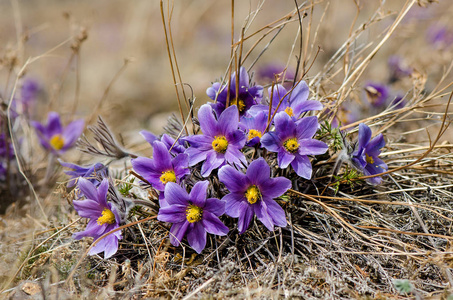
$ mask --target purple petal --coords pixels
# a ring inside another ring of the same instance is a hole
[[[205,104],[200,107],[200,108],[198,112],[198,118],[200,123],[200,127],[202,131],[203,134],[209,136],[213,137],[216,135],[218,135],[219,131],[217,128],[217,121],[214,116],[212,109],[210,105]]]
[[[107,178],[104,178],[100,184],[97,190],[97,197],[99,204],[105,207],[107,207],[107,200],[106,202],[109,185],[109,183]]]
[[[281,139],[284,140],[288,137],[294,137],[296,132],[296,124],[286,112],[280,112],[275,115],[274,120],[276,131]]]
[[[382,152],[379,150],[385,146],[385,141],[383,137],[382,133],[375,137],[367,144],[366,149],[366,153],[370,156],[377,156]]]
[[[300,146],[298,150],[299,155],[317,155],[324,154],[328,149],[328,148],[327,144],[321,141],[313,139],[305,139],[298,141],[300,142]]]
[[[291,153],[289,153],[285,150],[282,148],[280,148],[278,152],[278,164],[280,168],[284,169],[288,167],[291,162],[295,159],[295,155]]]
[[[192,203],[199,207],[204,208],[206,203],[207,192],[208,184],[209,186],[209,181],[198,181],[193,187],[189,195],[189,198]]]
[[[102,235],[105,231],[106,226],[104,225],[101,226],[97,224],[97,218],[95,219],[91,219],[88,223],[84,231],[82,232],[78,232],[73,234],[73,238],[77,240],[78,240],[84,237],[94,237]]]
[[[216,235],[223,236],[227,234],[229,230],[227,226],[226,226],[220,221],[218,217],[211,213],[207,211],[203,211],[203,218],[201,222],[207,232],[211,233]]]
[[[96,218],[100,217],[104,208],[97,202],[93,200],[74,200],[73,203],[74,208],[78,213],[81,217],[88,218]]]
[[[159,139],[157,136],[148,131],[144,130],[143,130],[139,132],[146,141],[151,145],[156,141],[160,140]]]
[[[281,147],[282,143],[282,142],[278,136],[275,132],[267,132],[267,133],[263,135],[260,141],[263,146],[264,147],[269,151],[274,152],[278,152]]]
[[[186,221],[179,223],[177,223],[173,224],[170,230],[170,240],[171,244],[175,246],[179,246],[185,234],[190,223],[186,220]]]
[[[358,140],[358,144],[359,148],[366,147],[366,146],[370,140],[372,135],[372,131],[371,130],[366,124],[360,122],[359,127]]]
[[[296,116],[300,116],[300,114],[307,111],[320,110],[323,108],[323,104],[321,102],[313,100],[308,100],[297,104],[298,105],[295,105],[293,109]]]
[[[258,185],[268,180],[270,176],[270,168],[266,161],[262,157],[256,160],[255,160],[251,163],[247,169],[246,174],[246,175],[250,180],[253,183]]]
[[[85,123],[83,119],[79,119],[79,120],[74,121],[67,125],[62,134],[64,139],[64,146],[65,147],[61,148],[65,150],[71,148],[75,143],[82,133],[84,129],[84,125]]]
[[[240,213],[238,223],[238,229],[240,234],[244,233],[248,228],[253,217],[254,213],[252,207],[246,202],[241,202],[239,210],[240,210]]]
[[[292,185],[290,180],[284,177],[278,177],[274,178],[270,178],[263,184],[259,185],[259,188],[263,196],[263,197],[267,197],[272,199],[280,196],[284,194],[287,190],[291,188]]]
[[[269,231],[273,231],[274,229],[274,225],[272,219],[269,215],[267,211],[267,206],[265,202],[263,201],[259,201],[259,202],[252,206],[255,213],[257,217]]]
[[[240,150],[233,146],[229,146],[226,152],[224,157],[226,161],[230,164],[234,164],[239,167],[242,167],[242,165],[247,165],[247,161],[244,155]]]
[[[82,177],[79,177],[78,182],[78,187],[83,194],[87,199],[89,199],[99,202],[97,195],[97,190],[95,186],[89,181],[86,179]]]
[[[312,168],[311,163],[307,156],[296,155],[294,160],[291,164],[297,175],[306,179],[310,179],[312,175]]]
[[[176,156],[172,161],[173,169],[177,178],[181,179],[186,175],[190,174],[190,171],[188,167],[189,157],[187,154],[181,153]]]
[[[274,224],[280,227],[286,227],[287,223],[285,212],[283,209],[276,201],[269,199],[263,198],[265,199],[263,199],[267,206],[267,211],[270,217],[271,217]]]
[[[219,179],[222,183],[224,183],[227,189],[232,192],[238,192],[243,193],[246,191],[247,187],[243,186],[246,181],[246,175],[241,172],[230,166],[223,166],[219,171],[218,173]]]
[[[162,172],[173,169],[171,163],[172,157],[168,151],[168,149],[165,145],[165,144],[159,141],[155,141],[152,146],[153,146],[153,160],[155,169],[161,172]]]
[[[211,88],[210,86],[206,91],[206,93],[212,100],[216,100],[216,95],[219,90],[220,90],[221,86],[222,85],[218,82],[214,83]]]
[[[308,139],[313,137],[318,129],[318,120],[316,116],[312,116],[308,117],[305,117],[299,120],[298,119],[297,126],[297,130],[296,128],[297,136],[296,134],[298,140],[304,139]]]
[[[104,238],[106,240],[106,244],[104,248],[104,259],[108,259],[109,258],[117,252],[118,248],[118,238],[113,234],[110,235]]]
[[[244,207],[241,205],[244,201],[246,205],[247,203],[244,194],[245,193],[240,194],[236,193],[232,193],[225,195],[222,199],[225,203],[225,213],[229,216],[234,218],[238,218],[241,213],[241,209]]]
[[[54,112],[49,112],[48,117],[45,135],[49,138],[57,134],[62,134],[63,130],[60,117],[58,113]]]
[[[185,153],[189,155],[189,166],[193,166],[202,161],[206,160],[207,156],[207,151],[203,151],[199,149],[192,147],[188,147],[190,148],[186,149]]]
[[[236,105],[231,105],[222,112],[218,120],[218,130],[220,134],[225,136],[226,135],[238,129],[239,117],[238,109]]]
[[[225,159],[224,154],[218,153],[216,151],[212,150],[207,153],[207,157],[206,160],[202,166],[201,173],[202,176],[205,177],[209,176],[213,170],[219,168],[225,161]]]
[[[225,213],[225,201],[220,200],[216,198],[209,198],[208,200],[207,198],[205,205],[203,209],[203,211],[207,211],[217,216],[221,216],[222,215]]]
[[[206,244],[206,238],[207,234],[205,229],[201,223],[202,222],[195,222],[193,228],[187,235],[187,239],[189,243],[189,244],[197,253],[201,253],[204,248],[205,248]]]
[[[164,222],[175,223],[179,223],[184,221],[187,220],[186,214],[186,210],[187,206],[177,205],[167,205],[169,206],[161,207],[159,210],[157,219],[160,221]]]
[[[301,81],[300,83],[295,86],[290,94],[291,97],[290,102],[292,107],[295,107],[293,106],[302,102],[306,102],[308,98],[309,94],[309,88],[306,82],[305,81]]]
[[[239,72],[239,87],[242,88],[248,88],[249,86],[249,77],[247,72],[245,68],[244,67],[240,67]]]
[[[172,182],[168,182],[165,186],[164,195],[167,202],[170,206],[175,205],[188,206],[189,196],[185,189],[180,186],[177,184]]]

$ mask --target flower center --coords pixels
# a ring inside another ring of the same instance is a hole
[[[248,141],[256,137],[257,137],[261,138],[262,136],[262,132],[254,129],[250,129],[248,135],[247,141],[248,139]]]
[[[62,136],[63,135],[57,134],[50,139],[50,145],[56,150],[61,150],[63,148],[64,144],[64,140]]]
[[[245,193],[245,196],[247,200],[250,204],[254,204],[255,203],[261,198],[261,194],[259,188],[255,185],[253,185],[249,187]]]
[[[173,170],[169,170],[171,171],[162,172],[162,174],[159,179],[164,185],[168,183],[168,182],[172,182],[176,183],[176,176],[174,171]]]
[[[197,222],[201,220],[202,218],[203,212],[202,208],[199,207],[194,205],[189,205],[187,209],[186,210],[186,217],[188,222],[191,223]]]
[[[238,108],[238,110],[240,113],[243,112],[246,106],[244,101],[242,99],[234,98],[236,99],[230,100],[230,105],[236,105]]]
[[[374,164],[374,160],[373,157],[372,157],[367,154],[365,154],[366,156],[366,162],[369,164]]]
[[[284,148],[289,152],[292,153],[298,152],[297,151],[300,145],[299,144],[297,140],[297,138],[291,138],[287,140],[283,143]]]
[[[215,138],[213,142],[212,141],[212,146],[215,151],[221,153],[225,153],[227,149],[228,145],[228,142],[224,136],[215,136]]]
[[[291,117],[294,116],[293,109],[291,107],[287,107],[284,111]]]
[[[108,223],[106,224],[111,224],[115,223],[115,216],[111,210],[107,208],[104,208],[103,212],[102,210],[102,216],[97,219],[97,221],[98,225],[102,225]]]

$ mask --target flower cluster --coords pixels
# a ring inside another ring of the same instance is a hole
[[[159,137],[147,131],[139,132],[153,148],[153,158],[140,156],[132,158],[131,163],[134,175],[148,188],[155,190],[159,194],[158,221],[172,224],[169,230],[170,243],[174,246],[179,246],[187,240],[188,245],[198,253],[202,252],[208,242],[207,235],[225,236],[233,233],[233,228],[226,225],[237,221],[237,234],[245,233],[255,218],[271,232],[276,227],[287,227],[284,196],[291,187],[313,178],[316,173],[312,164],[328,151],[329,147],[318,135],[320,125],[317,117],[311,112],[321,110],[324,106],[318,101],[309,99],[310,89],[304,81],[299,81],[291,88],[275,83],[267,91],[267,97],[263,93],[263,87],[251,83],[249,74],[242,67],[225,82],[217,82],[207,89],[207,94],[214,102],[202,105],[199,109],[195,134],[175,137],[165,134]],[[60,162],[63,166],[73,169],[66,173],[71,176],[70,185],[74,184],[78,176],[78,189],[87,199],[74,201],[74,206],[81,216],[90,219],[86,230],[74,237],[90,236],[96,238],[118,226],[125,214],[112,198],[107,202],[107,178],[106,166],[98,164],[86,167]],[[376,175],[388,168],[378,157],[384,144],[382,134],[371,140],[371,130],[362,123],[359,128],[359,139],[353,152],[349,153],[351,164],[365,175]],[[66,143],[57,144],[58,136],[65,137],[60,125],[52,125],[56,116],[51,113],[47,127],[35,125],[41,134],[42,142],[55,151],[64,149]],[[111,256],[118,247],[119,232],[92,248],[92,253],[105,252],[106,257]],[[377,176],[368,179],[373,184],[379,183],[382,179]],[[142,201],[136,200],[135,205],[147,205]]]

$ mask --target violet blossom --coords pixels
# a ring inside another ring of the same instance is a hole
[[[118,228],[121,219],[117,208],[109,202],[107,202],[107,195],[109,186],[108,179],[104,178],[97,189],[95,185],[81,176],[78,180],[78,187],[82,194],[87,198],[84,200],[75,200],[73,203],[75,209],[81,217],[88,218],[90,219],[85,230],[85,231],[72,234],[74,239],[79,240],[85,237],[91,237],[95,240],[114,229]],[[117,231],[100,240],[94,247],[89,250],[89,255],[94,255],[104,251],[104,258],[109,258],[118,251],[118,240],[122,238],[121,231]]]
[[[144,130],[143,129],[140,133],[150,145],[153,145],[154,141],[160,141],[166,145],[167,149],[172,153],[170,154],[176,155],[184,152],[186,148],[185,149],[183,141],[182,139],[178,139],[178,141],[177,141],[168,135],[167,134],[163,134],[161,138],[158,137],[152,133],[148,131]]]
[[[244,132],[238,129],[239,118],[238,113],[238,108],[235,106],[231,106],[224,110],[216,120],[213,110],[210,105],[205,104],[199,109],[198,116],[202,135],[194,135],[186,137],[185,140],[189,142],[191,146],[185,151],[189,156],[189,166],[193,166],[204,160],[201,170],[201,175],[205,177],[209,176],[213,170],[218,168],[226,163],[233,164],[240,168],[243,165],[247,165],[247,161],[241,150],[245,146],[246,138]]]
[[[173,246],[178,246],[186,234],[189,245],[199,254],[205,248],[207,233],[223,236],[227,234],[229,230],[218,218],[225,213],[225,203],[217,198],[207,198],[208,181],[200,181],[195,184],[189,195],[183,187],[170,181],[165,187],[165,197],[168,203],[168,206],[160,209],[157,218],[159,221],[168,222],[173,224],[170,230],[170,240]]]
[[[188,166],[189,158],[187,154],[182,153],[177,155],[176,157],[172,157],[168,150],[167,146],[162,141],[154,141],[152,145],[153,147],[153,158],[141,157],[132,160],[132,165],[135,171],[153,186],[157,190],[163,192],[167,183],[171,182],[179,184],[185,175],[191,174]],[[160,194],[160,206],[162,207],[167,205],[166,201],[164,200],[163,193]]]
[[[69,149],[74,146],[77,140],[80,136],[84,129],[84,120],[80,119],[72,122],[65,127],[62,126],[59,114],[55,112],[49,112],[48,117],[47,124],[42,124],[33,120],[31,124],[36,130],[41,145],[52,153],[56,155],[60,155]]]
[[[252,147],[259,143],[261,138],[265,131],[267,124],[268,119],[268,115],[264,111],[260,111],[254,116],[244,116],[239,123],[239,127],[245,132],[246,136],[246,146]]]
[[[388,65],[390,73],[390,80],[389,78],[390,83],[396,82],[400,79],[411,75],[413,71],[413,69],[408,66],[404,64],[404,62],[400,56],[396,55],[393,55],[389,57],[388,61]]]
[[[259,158],[250,164],[245,174],[230,166],[224,166],[219,171],[219,180],[224,183],[226,187],[230,192],[221,199],[225,202],[225,213],[234,218],[239,218],[238,223],[238,229],[241,234],[247,230],[254,215],[265,225],[268,230],[273,231],[275,226],[284,227],[287,225],[286,217],[284,211],[274,199],[284,194],[291,186],[291,181],[284,177],[271,178],[270,168],[264,158]]]
[[[241,67],[239,71],[239,80],[238,95],[236,95],[236,71],[231,76],[229,95],[228,99],[228,82],[223,85],[219,82],[214,83],[211,87],[208,88],[206,92],[209,97],[217,102],[210,104],[218,117],[227,107],[227,102],[231,105],[235,105],[238,107],[238,111],[241,116],[245,114],[250,107],[261,102],[263,95],[263,87],[258,85],[254,86],[249,86],[249,76],[244,67]]]
[[[101,163],[96,163],[92,165],[86,166],[82,166],[70,163],[65,162],[59,159],[60,164],[64,167],[73,170],[64,171],[65,174],[71,177],[67,184],[67,187],[70,188],[75,185],[78,178],[82,177],[88,180],[92,183],[97,187],[100,183],[100,178],[104,178],[108,177],[108,168]]]
[[[370,82],[365,85],[364,89],[366,93],[367,98],[370,104],[375,107],[379,107],[383,106],[386,102],[389,95],[389,89],[386,85],[372,82]]]
[[[388,166],[378,157],[381,152],[381,148],[385,146],[385,142],[382,133],[371,139],[372,133],[371,129],[362,122],[359,126],[358,139],[358,143],[355,150],[350,156],[353,166],[363,173],[366,176],[379,174],[384,172],[388,170]],[[375,176],[377,177],[368,178],[368,181],[372,184],[376,185],[381,183],[383,179],[379,176]]]
[[[316,155],[323,154],[327,151],[328,147],[324,142],[312,138],[318,129],[318,120],[316,116],[305,117],[295,122],[286,112],[279,112],[275,117],[274,123],[275,125],[275,132],[267,132],[261,139],[261,144],[269,151],[277,153],[278,164],[281,169],[287,168],[291,164],[296,173],[300,176],[306,179],[310,179],[312,175],[312,168],[311,163],[307,155]]]

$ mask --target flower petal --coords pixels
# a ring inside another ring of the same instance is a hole
[[[238,192],[243,193],[246,191],[247,187],[243,186],[246,181],[246,175],[239,171],[234,168],[234,167],[225,165],[221,168],[218,173],[219,179],[222,183],[224,183],[227,189],[231,192]]]
[[[308,157],[304,155],[296,155],[294,160],[291,164],[297,175],[306,179],[310,179],[312,175],[312,166],[310,161]]]
[[[326,153],[328,149],[328,145],[325,143],[321,141],[313,139],[303,139],[299,141],[301,146],[299,147],[298,152],[299,155],[318,155]]]
[[[79,119],[74,121],[67,125],[64,129],[62,133],[64,140],[64,145],[62,149],[66,150],[72,147],[83,132],[85,123],[83,119]]]
[[[366,147],[371,138],[372,134],[372,132],[370,128],[365,124],[364,123],[360,123],[359,125],[358,142],[358,147],[361,148]]]
[[[218,134],[225,136],[229,133],[230,133],[238,129],[239,117],[238,109],[236,105],[231,105],[222,112],[218,120]]]
[[[81,217],[88,218],[97,218],[101,216],[103,208],[98,202],[94,200],[89,199],[87,200],[77,200],[73,201],[73,204],[74,208]]]
[[[278,152],[279,150],[282,146],[282,142],[278,135],[274,132],[267,132],[267,133],[263,135],[260,141],[264,148],[265,148],[269,151],[274,152]]]
[[[225,155],[221,153],[217,153],[216,151],[212,150],[207,153],[207,157],[205,162],[203,163],[201,171],[201,176],[206,177],[210,175],[212,171],[220,167],[225,161]]]
[[[292,185],[290,180],[284,177],[277,177],[275,178],[270,178],[263,183],[264,184],[259,185],[259,188],[263,196],[263,197],[267,197],[272,199],[280,196],[284,194],[287,190],[291,188]]]
[[[260,201],[254,205],[252,205],[254,212],[259,220],[262,222],[269,231],[273,231],[274,229],[274,225],[272,219],[269,215],[267,211],[267,206],[265,202],[264,201]]]
[[[162,172],[173,169],[171,163],[172,157],[168,151],[168,149],[165,145],[165,144],[159,141],[155,141],[152,146],[153,146],[153,164],[156,170]]]
[[[175,246],[179,246],[186,233],[187,229],[188,228],[190,223],[186,220],[183,222],[173,224],[170,230],[170,240],[171,244]]]
[[[89,181],[86,179],[82,177],[79,177],[78,182],[78,187],[84,196],[88,199],[94,200],[95,201],[99,203],[99,200],[98,200],[96,187]]]
[[[192,203],[199,207],[204,208],[206,203],[207,192],[208,184],[209,186],[209,181],[205,180],[207,181],[198,181],[193,187],[189,195],[189,198]]]
[[[285,150],[282,148],[280,148],[278,152],[278,164],[280,168],[284,169],[288,167],[291,162],[295,159],[295,155],[291,153],[289,153]]]
[[[221,216],[222,215],[225,213],[225,201],[220,200],[216,198],[209,198],[208,200],[207,198],[205,205],[203,209],[203,211],[207,211],[217,216]]]
[[[200,127],[202,131],[203,134],[209,136],[213,137],[219,133],[218,127],[217,123],[218,123],[214,116],[213,111],[210,105],[206,104],[205,104],[200,107],[200,108],[198,112],[198,118],[200,123]]]
[[[308,116],[310,117],[305,117],[297,121],[297,130],[296,128],[297,135],[297,139],[300,140],[305,139],[309,139],[313,137],[318,129],[319,124],[316,116]]]
[[[170,206],[173,205],[177,205],[188,206],[189,196],[185,189],[173,182],[168,182],[165,186],[164,195],[167,202]]]
[[[246,202],[241,202],[239,209],[240,213],[238,223],[238,230],[240,234],[244,233],[248,228],[253,217],[254,213],[252,207]]]
[[[270,168],[266,161],[262,157],[256,160],[255,160],[251,163],[247,169],[246,174],[246,175],[253,184],[258,185],[265,182],[266,181],[270,178]]]
[[[204,248],[205,248],[206,244],[206,238],[207,234],[206,231],[201,222],[195,222],[193,228],[187,235],[187,239],[189,243],[189,244],[197,253],[201,253]]]
[[[281,206],[275,201],[271,199],[267,198],[265,198],[262,200],[266,203],[267,207],[267,211],[270,217],[271,217],[274,224],[280,227],[286,227],[287,223],[285,212]]]
[[[227,226],[226,226],[220,221],[218,217],[211,213],[207,211],[203,211],[203,218],[201,222],[207,232],[211,233],[216,235],[223,236],[227,234],[229,230]]]
[[[159,210],[157,218],[159,221],[173,223],[179,223],[184,221],[187,220],[186,215],[186,206],[176,205],[167,205],[169,206],[161,207]]]
[[[236,218],[240,217],[242,206],[241,204],[246,201],[244,194],[232,193],[225,195],[222,199],[222,201],[225,201],[225,213],[229,216],[235,218]]]

